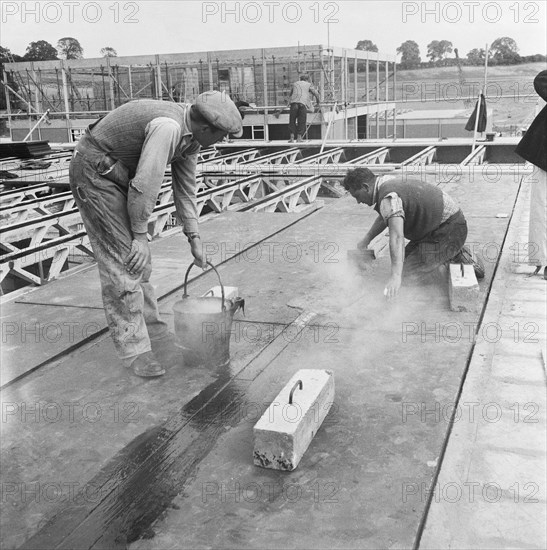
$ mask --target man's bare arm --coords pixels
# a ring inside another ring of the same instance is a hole
[[[404,260],[404,247],[405,243],[404,232],[404,219],[400,216],[393,216],[388,220],[391,266],[391,276],[386,285],[385,290],[385,295],[388,300],[395,298],[399,291],[401,285]]]
[[[383,218],[379,215],[373,223],[366,235],[357,245],[359,249],[364,250],[368,247],[371,241],[385,230],[387,226]]]

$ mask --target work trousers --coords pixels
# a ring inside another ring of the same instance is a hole
[[[305,105],[300,103],[290,103],[289,124],[289,130],[290,134],[304,136],[306,129],[307,113],[307,109]]]
[[[140,275],[132,275],[125,268],[124,261],[130,251],[133,238],[127,208],[127,198],[128,182],[116,183],[98,173],[104,166],[105,153],[97,149],[84,136],[70,164],[69,175],[70,186],[87,232],[99,270],[103,302],[106,318],[118,355],[127,365],[137,355],[151,350],[151,340],[159,341],[169,336],[167,325],[160,319],[156,297],[150,281],[152,267],[150,261]],[[108,174],[115,174],[120,168],[115,166]]]
[[[466,241],[468,229],[466,221],[461,209],[436,229],[418,241],[410,241],[405,248],[405,259],[403,269],[403,279],[419,281],[436,271],[440,266],[446,264],[460,252]]]
[[[528,262],[533,265],[538,266],[547,266],[547,172],[534,165],[533,173],[527,178],[531,186],[530,207],[528,254]]]

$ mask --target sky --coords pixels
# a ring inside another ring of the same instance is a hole
[[[547,54],[546,0],[499,1],[470,0],[446,1],[354,0],[350,1],[296,1],[280,0],[219,2],[172,1],[155,0],[141,1],[26,1],[20,2],[0,0],[0,44],[18,55],[23,55],[31,41],[46,40],[55,46],[60,38],[68,36],[76,38],[84,48],[84,58],[99,57],[101,48],[108,46],[114,48],[119,56],[286,46],[313,44],[329,44],[344,48],[354,48],[359,40],[372,40],[381,53],[392,54],[406,40],[413,40],[419,44],[422,60],[426,60],[427,44],[433,40],[449,40],[463,58],[472,48],[483,48],[499,37],[508,36],[516,40],[520,55]]]

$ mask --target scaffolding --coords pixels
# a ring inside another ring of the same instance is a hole
[[[272,114],[286,106],[292,83],[305,71],[319,91],[326,113],[314,118],[313,125],[326,126],[330,118],[343,124],[335,130],[339,138],[354,139],[373,137],[368,135],[368,118],[376,116],[376,132],[380,115],[387,125],[391,115],[395,125],[395,106],[389,99],[395,97],[396,75],[395,56],[371,52],[318,45],[288,47],[102,58],[9,63],[5,65],[3,84],[7,106],[6,116],[13,140],[19,139],[22,132],[26,134],[45,111],[49,110],[49,126],[37,127],[32,139],[45,139],[44,132],[54,137],[53,141],[75,141],[89,121],[129,101],[140,99],[151,99],[189,103],[206,90],[226,91],[235,100],[242,100],[256,105],[254,118],[246,126],[258,126],[256,116],[259,115],[264,139],[276,138],[275,125],[286,124],[286,120],[275,120]],[[261,137],[251,127],[246,137]],[[320,128],[311,137],[321,137],[325,130]]]

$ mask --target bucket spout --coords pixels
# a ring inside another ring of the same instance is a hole
[[[245,316],[245,310],[244,312],[245,304],[245,300],[241,297],[237,297],[233,302],[232,309],[233,307],[233,314],[235,314],[240,308]]]

